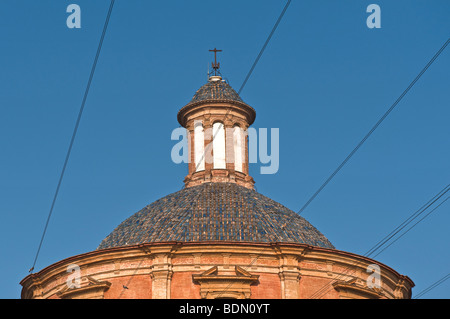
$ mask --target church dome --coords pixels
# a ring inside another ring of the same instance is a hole
[[[147,243],[175,241],[186,242],[219,241],[236,242],[277,242],[300,243],[327,248],[334,248],[327,238],[306,220],[291,210],[251,189],[232,183],[204,183],[197,186],[185,188],[160,199],[147,206],[124,221],[110,234],[102,242],[97,249],[101,249]]]
[[[353,299],[381,298],[386,299],[411,298],[412,280],[371,259],[335,249],[328,239],[300,215],[256,191],[249,167],[250,150],[249,127],[255,119],[256,113],[218,74],[219,63],[213,62],[214,75],[195,94],[191,101],[178,112],[178,122],[185,128],[187,137],[188,173],[184,179],[184,188],[157,200],[125,219],[102,241],[95,251],[69,257],[22,279],[22,298],[47,299],[205,299],[211,298],[256,299],[293,299],[316,298]],[[379,267],[377,283],[370,287],[367,271],[375,265]],[[353,273],[341,279],[344,269],[351,269]]]

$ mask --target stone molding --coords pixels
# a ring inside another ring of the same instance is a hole
[[[56,293],[59,298],[64,299],[104,299],[104,292],[110,288],[111,283],[106,281],[100,281],[96,280],[90,276],[86,276],[82,281],[82,285],[78,288],[70,288],[66,286],[62,289]]]
[[[194,282],[200,285],[200,295],[202,299],[230,298],[241,299],[250,299],[251,295],[251,285],[258,282],[259,275],[253,275],[248,272],[239,266],[235,266],[234,270],[234,274],[222,271],[223,273],[219,274],[218,266],[215,266],[200,274],[193,274],[192,278]]]
[[[66,298],[71,297],[88,298],[99,297],[116,299],[123,283],[134,277],[148,278],[150,286],[135,295],[144,298],[173,298],[173,287],[184,285],[193,291],[196,285],[203,287],[197,297],[191,294],[189,298],[206,298],[219,297],[217,292],[224,282],[236,282],[236,277],[245,280],[247,286],[234,289],[234,296],[226,295],[230,298],[253,297],[254,292],[264,295],[270,281],[270,289],[276,289],[278,293],[272,290],[270,298],[307,298],[325,284],[329,282],[330,288],[322,298],[401,298],[407,299],[411,297],[411,290],[414,284],[408,277],[400,274],[391,268],[374,260],[347,252],[301,244],[281,243],[206,242],[205,242],[165,242],[113,248],[95,251],[71,257],[58,262],[26,277],[21,282],[22,288],[22,298]],[[71,264],[80,265],[82,278],[92,278],[89,288],[87,282],[83,283],[81,290],[69,292],[65,287],[68,275],[66,267]],[[367,274],[366,267],[372,264],[379,264],[381,272],[381,291],[371,290],[366,287]],[[233,272],[232,276],[227,278],[222,276]],[[353,273],[342,276],[350,269]],[[259,276],[256,282],[251,276]]]
[[[351,280],[346,282],[342,281],[337,281],[332,284],[333,288],[337,290],[340,294],[340,299],[387,299],[381,288],[369,288],[365,285],[359,284],[355,278]]]

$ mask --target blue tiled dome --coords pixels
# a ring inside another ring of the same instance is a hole
[[[197,91],[194,95],[190,103],[193,103],[201,101],[220,100],[229,100],[237,102],[243,102],[243,101],[235,90],[225,81],[220,78],[215,81],[209,81],[205,84],[199,89]]]
[[[217,76],[212,76],[209,81],[198,89],[189,103],[180,109],[178,113],[178,120],[181,125],[184,126],[184,122],[181,115],[193,107],[203,104],[221,102],[226,103],[230,103],[239,107],[245,110],[251,114],[249,121],[249,125],[251,125],[255,119],[256,113],[254,109],[243,101],[237,92],[225,81],[221,77]]]
[[[110,234],[102,242],[97,249],[101,249],[145,243],[175,241],[186,242],[213,241],[256,242],[282,242],[301,243],[328,248],[334,248],[327,238],[302,217],[280,204],[252,190],[234,183],[205,183],[198,186],[183,189],[162,198],[147,206],[124,221]]]

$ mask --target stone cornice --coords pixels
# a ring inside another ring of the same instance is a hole
[[[201,242],[165,242],[149,243],[111,248],[97,250],[77,255],[64,259],[46,267],[38,272],[27,275],[20,283],[22,284],[26,281],[35,280],[57,268],[70,263],[76,263],[77,259],[86,261],[91,258],[97,259],[101,255],[103,260],[108,259],[125,258],[133,256],[141,256],[145,248],[153,254],[173,251],[173,247],[177,247],[176,254],[188,254],[197,251],[199,247],[206,247],[206,252],[217,251],[228,251],[227,246],[231,246],[236,249],[236,254],[240,251],[244,254],[249,254],[249,248],[252,248],[256,254],[263,248],[267,248],[265,254],[272,254],[275,247],[283,254],[299,254],[299,248],[302,252],[306,250],[309,251],[308,258],[315,259],[319,258],[325,260],[328,258],[330,253],[336,257],[352,259],[356,258],[369,264],[377,264],[387,271],[392,273],[413,285],[412,281],[409,277],[400,274],[390,267],[370,258],[348,252],[335,249],[325,248],[297,243],[283,243],[279,242],[267,243],[241,242],[213,241],[203,241]]]
[[[61,290],[56,293],[61,299],[75,299],[79,296],[86,299],[86,296],[97,299],[102,299],[105,291],[109,289],[112,283],[105,281],[106,282],[99,281],[89,276],[86,276],[87,284],[83,285],[82,287],[70,289],[66,286]]]
[[[254,121],[256,117],[256,111],[252,107],[245,103],[233,100],[218,100],[204,100],[188,104],[183,107],[178,111],[177,115],[177,119],[181,126],[186,127],[186,121],[187,115],[200,109],[207,108],[219,108],[221,109],[226,108],[230,108],[243,113],[247,116],[248,125],[251,125]]]
[[[386,298],[385,294],[381,288],[375,288],[371,289],[367,287],[360,284],[357,284],[355,280],[352,280],[348,282],[341,281],[337,281],[331,285],[336,289],[336,290],[342,292],[344,297],[348,294],[349,295],[356,291],[358,295],[365,295],[371,299],[384,299]]]
[[[350,269],[350,274],[346,280],[357,277],[364,278],[368,275],[365,271],[367,266],[373,264],[379,265],[386,287],[395,291],[393,296],[400,298],[406,295],[414,285],[411,279],[398,273],[393,269],[370,258],[339,250],[292,243],[263,243],[211,241],[207,242],[166,242],[142,244],[98,250],[70,257],[62,260],[24,278],[20,283],[23,287],[22,298],[37,297],[37,295],[47,296],[50,292],[47,284],[54,282],[58,285],[50,291],[58,291],[64,284],[64,278],[67,274],[67,265],[76,264],[83,270],[101,266],[102,272],[96,272],[95,278],[104,281],[111,277],[129,276],[135,274],[150,274],[157,275],[159,270],[165,270],[160,275],[171,277],[173,271],[197,271],[208,267],[208,263],[197,264],[197,269],[194,264],[180,264],[173,261],[182,258],[187,258],[209,256],[223,260],[224,253],[227,257],[224,265],[241,266],[246,269],[248,265],[243,262],[236,264],[235,260],[244,258],[257,259],[256,263],[247,269],[252,272],[267,273],[275,273],[282,272],[283,278],[290,274],[292,278],[299,278],[300,272],[302,276],[327,278],[331,280],[338,278],[340,273],[346,269]],[[127,262],[128,266],[117,269],[117,260],[121,262]],[[319,267],[310,268],[310,265],[323,265]],[[158,265],[163,268],[156,268],[152,265]],[[278,259],[277,265],[272,265]]]
[[[250,298],[251,294],[251,285],[258,282],[259,275],[253,275],[244,269],[236,265],[234,269],[234,274],[229,273],[225,274],[221,274],[217,266],[214,266],[200,274],[196,274],[192,275],[193,282],[200,285],[200,294],[202,298],[212,298],[229,297],[231,295],[236,298]]]

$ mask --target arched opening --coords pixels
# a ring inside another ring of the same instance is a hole
[[[201,122],[199,122],[195,124],[194,131],[194,145],[195,171],[200,171],[205,170],[205,166],[204,137],[204,131],[203,126]]]
[[[225,144],[225,132],[223,123],[219,122],[213,123],[213,169],[226,169]]]
[[[234,158],[234,162],[235,170],[241,172],[243,172],[244,152],[244,144],[242,130],[239,125],[235,125],[233,129],[233,138]]]

